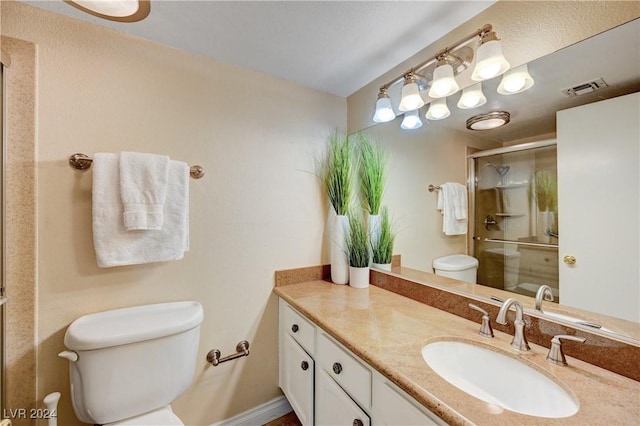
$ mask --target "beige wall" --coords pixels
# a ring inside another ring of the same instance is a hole
[[[174,406],[186,424],[211,424],[277,397],[277,303],[272,293],[274,270],[324,262],[322,239],[326,206],[314,176],[314,156],[323,149],[326,136],[334,129],[346,127],[346,100],[261,74],[119,34],[111,30],[56,15],[23,4],[2,2],[2,34],[33,42],[37,47],[37,338],[37,399],[53,391],[63,392],[58,424],[71,425],[76,421],[70,405],[66,362],[55,355],[63,349],[63,333],[71,321],[84,314],[123,306],[187,299],[201,301],[205,310],[195,383]],[[205,178],[191,181],[191,250],[182,261],[108,269],[97,269],[91,234],[91,172],[72,171],[66,161],[71,153],[117,152],[121,150],[163,153],[205,168]],[[205,356],[210,349],[219,348],[224,355],[234,351],[237,342],[245,338],[251,342],[251,356],[213,368],[206,365]]]

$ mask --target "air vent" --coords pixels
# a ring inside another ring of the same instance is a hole
[[[561,91],[565,95],[571,97],[585,94],[590,93],[603,88],[608,87],[607,83],[601,78],[600,78],[593,81],[584,83]]]

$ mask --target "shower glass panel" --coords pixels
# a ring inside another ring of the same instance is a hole
[[[539,286],[545,284],[551,287],[555,297],[555,301],[559,301],[558,258],[557,164],[556,145],[527,149],[518,147],[499,149],[500,153],[484,155],[480,153],[475,154],[470,165],[475,183],[475,191],[473,195],[474,221],[473,255],[479,260],[478,282],[485,285],[534,297]]]

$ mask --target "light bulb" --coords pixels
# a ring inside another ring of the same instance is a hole
[[[392,108],[391,103],[389,96],[385,93],[380,93],[376,102],[376,107],[375,112],[373,117],[373,121],[379,123],[387,122],[391,121],[395,118],[395,114]]]
[[[415,110],[420,108],[424,105],[424,101],[421,96],[419,92],[419,88],[413,76],[409,76],[404,79],[406,80],[402,89],[402,96],[400,104],[398,109],[403,112]]]
[[[432,101],[426,114],[426,118],[430,120],[438,120],[446,118],[450,115],[450,111],[447,105],[446,98],[437,99]]]
[[[510,68],[510,65],[504,57],[501,44],[492,31],[484,36],[476,52],[476,63],[471,78],[475,81],[480,81],[492,78],[505,72]],[[486,39],[488,41],[482,41]]]
[[[405,112],[403,120],[401,124],[401,128],[408,130],[413,130],[421,127],[423,123],[420,119],[417,109],[412,111]]]
[[[484,105],[487,101],[487,100],[483,93],[481,83],[477,83],[474,85],[464,89],[462,95],[459,100],[457,104],[458,108],[463,109],[470,109],[478,107]]]
[[[497,90],[499,94],[510,95],[524,92],[534,85],[534,80],[528,72],[527,64],[515,68],[505,73]]]
[[[433,81],[428,95],[432,98],[440,98],[452,95],[460,89],[454,77],[453,67],[446,61],[439,61],[433,75]]]

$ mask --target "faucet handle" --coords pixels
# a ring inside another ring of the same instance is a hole
[[[479,331],[480,335],[491,338],[495,336],[494,335],[490,322],[490,318],[489,313],[485,310],[474,304],[469,303],[469,307],[483,314],[481,327]]]
[[[551,341],[551,347],[547,356],[546,359],[550,362],[557,365],[564,366],[568,365],[564,354],[562,348],[562,340],[570,340],[579,342],[584,343],[586,340],[586,338],[568,335],[555,335]]]

